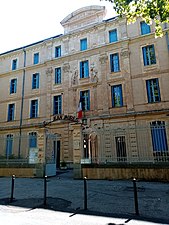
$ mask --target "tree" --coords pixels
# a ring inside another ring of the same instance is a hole
[[[163,34],[161,25],[165,23],[169,23],[169,0],[104,0],[113,3],[113,7],[119,16],[126,16],[128,23],[135,22],[135,20],[139,17],[141,17],[146,23],[151,24],[153,19],[154,23],[155,21],[155,26],[156,30],[155,32],[156,36],[162,36]]]

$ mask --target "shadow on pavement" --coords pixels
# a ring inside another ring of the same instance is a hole
[[[72,214],[68,217],[72,217],[78,214],[89,215],[94,216],[111,217],[118,218],[122,218],[126,219],[125,223],[124,224],[120,224],[110,223],[106,225],[124,225],[126,224],[133,219],[137,220],[150,222],[164,224],[168,224],[168,221],[159,218],[150,218],[141,216],[137,216],[134,214],[123,214],[109,213],[105,213],[96,211],[80,209],[81,208],[73,209],[71,207],[72,202],[68,201],[64,199],[60,198],[47,197],[46,202],[46,204],[44,204],[44,200],[43,198],[39,198],[19,199],[14,199],[11,203],[9,198],[0,199],[0,205],[13,206],[25,208],[32,210],[37,208],[41,208],[51,210],[70,213]]]

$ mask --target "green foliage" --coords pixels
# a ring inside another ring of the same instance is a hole
[[[126,16],[128,23],[136,22],[134,21],[139,17],[141,17],[146,23],[150,24],[153,20],[155,21],[156,35],[157,36],[162,36],[162,31],[161,24],[168,23],[169,23],[169,0],[104,0],[113,3],[113,7],[119,16]]]

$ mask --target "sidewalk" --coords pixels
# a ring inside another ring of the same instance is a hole
[[[74,224],[72,225],[81,224],[98,225],[102,224],[107,225],[121,225],[126,224],[130,225],[135,224],[169,224],[169,183],[151,182],[137,182],[137,187],[139,216],[136,216],[135,211],[133,187],[133,182],[131,181],[118,180],[114,181],[102,180],[87,180],[87,210],[84,210],[84,180],[73,180],[72,171],[67,171],[59,174],[55,177],[47,178],[47,192],[46,205],[44,205],[44,179],[34,178],[16,178],[14,188],[14,198],[11,204],[10,202],[11,190],[11,178],[0,178],[0,217],[3,225],[12,224],[22,224],[26,225],[39,224]]]

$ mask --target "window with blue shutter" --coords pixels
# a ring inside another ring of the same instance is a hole
[[[160,94],[160,90],[159,85],[158,78],[154,78],[156,79],[152,79],[146,80],[147,94],[148,99],[148,103],[152,103],[159,102],[161,101]]]
[[[35,53],[34,56],[34,64],[38,64],[39,62],[39,53]]]
[[[36,98],[35,100],[31,100],[30,114],[30,118],[37,118],[38,116],[38,101]]]
[[[39,87],[39,73],[36,73],[32,75],[32,89],[38,89]]]
[[[119,72],[120,70],[119,58],[119,54],[117,53],[113,54],[111,54],[110,57],[110,62],[111,72]]]
[[[122,107],[123,105],[123,99],[122,90],[122,86],[121,84],[119,85],[112,86],[112,107]]]
[[[89,69],[88,60],[80,62],[80,78],[85,78],[89,77]]]
[[[32,132],[30,133],[29,134],[29,148],[36,148],[37,146],[37,133],[36,132]]]
[[[15,110],[15,104],[13,103],[11,104],[9,104],[8,107],[8,121],[13,121],[14,120]]]
[[[59,67],[57,68],[55,68],[55,84],[61,84],[61,68]]]
[[[61,57],[61,46],[57,46],[56,48],[55,46],[55,58]]]
[[[109,41],[110,43],[118,41],[117,33],[117,29],[115,29],[110,31],[109,32]]]
[[[85,90],[87,91],[81,91],[80,93],[80,97],[82,104],[82,110],[84,111],[86,111],[90,110],[90,90]]]
[[[59,96],[54,96],[53,101],[53,113],[54,115],[61,114],[62,114],[62,95],[57,95]]]
[[[153,151],[156,152],[164,152],[168,151],[167,137],[166,133],[165,122],[163,121],[152,121],[154,122],[150,123],[151,131],[152,143],[153,147]]]
[[[140,22],[141,31],[141,35],[149,34],[151,32],[150,28],[150,24],[149,26],[146,22],[142,21],[143,22]]]
[[[13,149],[13,135],[12,134],[8,134],[6,137],[6,156],[7,158],[12,155]]]
[[[80,50],[82,51],[87,49],[87,38],[80,40]]]
[[[15,78],[16,79],[12,79],[10,82],[10,94],[16,93],[17,89],[17,79]]]
[[[16,70],[17,68],[17,59],[13,59],[15,60],[12,60],[12,70]]]
[[[149,46],[142,47],[143,57],[144,62],[144,66],[153,65],[151,64],[156,64],[156,59],[154,45],[147,45]]]

